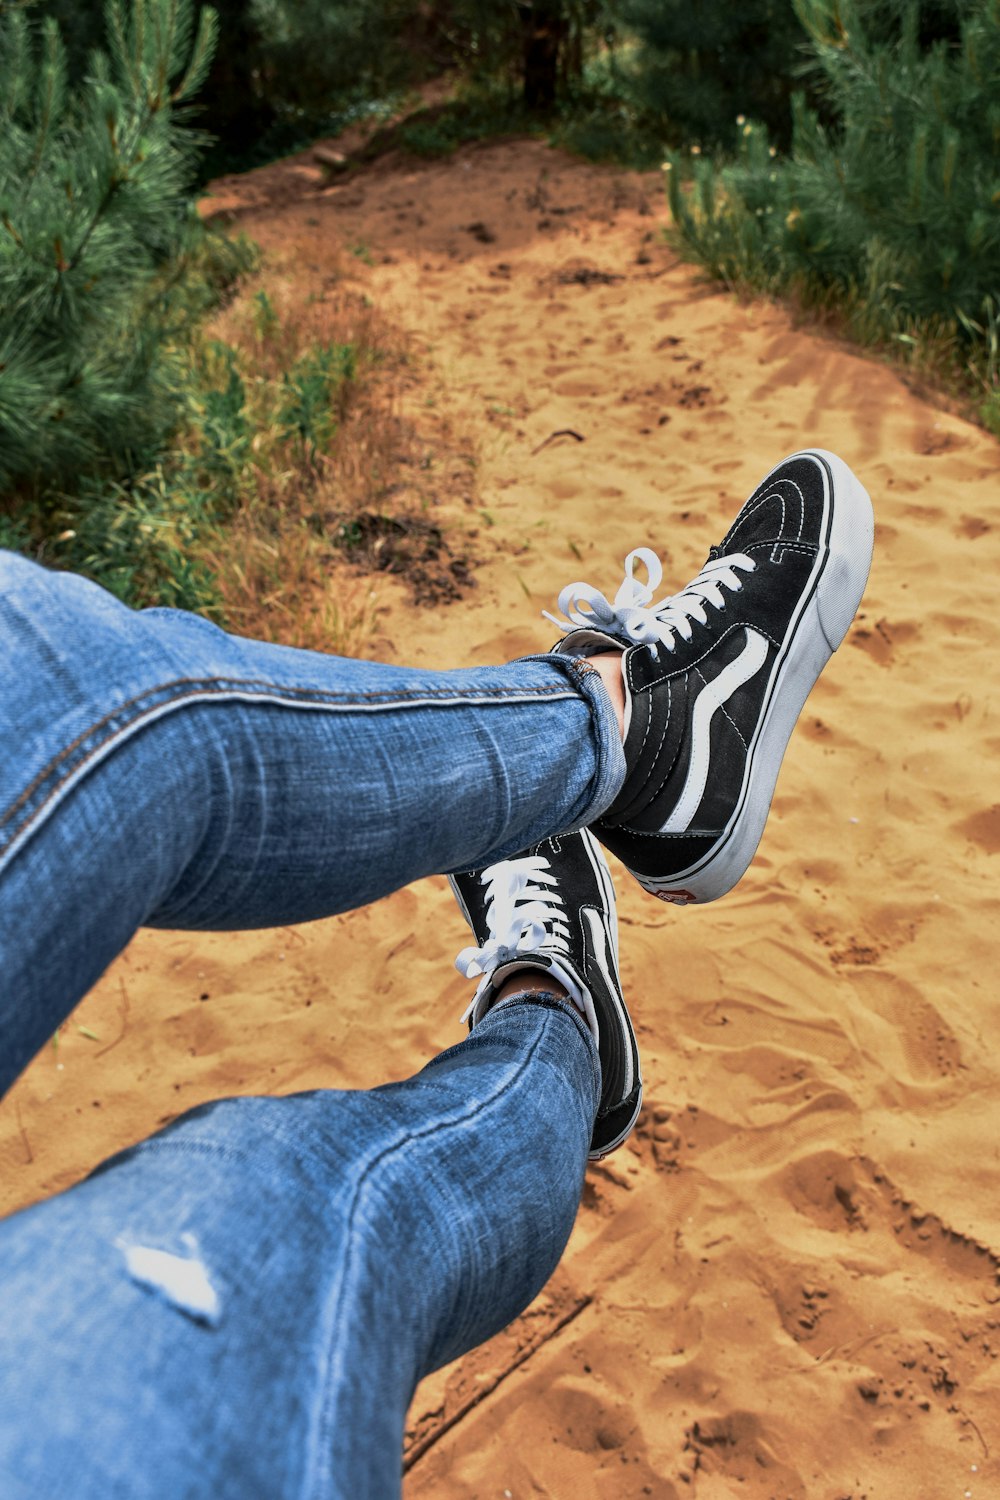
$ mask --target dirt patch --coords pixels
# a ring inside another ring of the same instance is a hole
[[[417,515],[392,515],[371,511],[362,511],[348,516],[327,518],[334,543],[361,573],[383,572],[403,577],[411,587],[415,601],[424,605],[455,601],[475,585],[471,558],[456,552],[439,527],[425,517]]]
[[[553,279],[557,284],[566,285],[579,285],[585,287],[597,285],[609,285],[619,283],[625,280],[624,275],[586,266],[582,266],[558,272]]]

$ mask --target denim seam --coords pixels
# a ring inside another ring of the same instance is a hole
[[[13,823],[5,842],[0,842],[0,862],[62,792],[132,734],[163,715],[197,703],[257,702],[300,711],[373,713],[416,707],[455,707],[477,704],[485,706],[540,700],[555,701],[580,697],[572,687],[542,686],[535,688],[452,692],[429,690],[393,693],[339,695],[318,690],[287,689],[275,684],[255,684],[235,679],[216,685],[196,679],[182,679],[160,686],[126,702],[90,726],[53,758],[0,816],[0,830]],[[90,749],[74,759],[74,755],[90,739],[132,709],[136,711],[117,730],[113,728]],[[51,777],[60,778],[34,807],[31,800]],[[144,708],[138,706],[153,696],[162,700]],[[163,697],[178,688],[188,688],[183,692]],[[60,776],[60,768],[68,759],[70,763]],[[19,812],[25,815],[15,822]]]
[[[344,1242],[347,1248],[330,1324],[329,1345],[333,1348],[333,1331],[345,1299],[345,1289],[352,1273],[353,1231],[363,1192],[371,1177],[388,1159],[407,1146],[459,1126],[467,1125],[498,1102],[519,1082],[544,1038],[544,1030],[531,1044],[530,1049],[520,1060],[516,1074],[487,1099],[480,1101],[463,1115],[436,1122],[426,1130],[416,1132],[410,1131],[381,1151],[361,1172],[347,1215]],[[316,1447],[307,1457],[307,1470],[302,1493],[312,1500],[329,1500],[332,1478],[329,1455],[332,1450],[332,1386],[334,1377],[333,1360],[329,1357],[326,1366]]]

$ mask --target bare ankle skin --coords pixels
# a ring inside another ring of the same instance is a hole
[[[530,993],[546,993],[567,1001],[582,1016],[583,1012],[576,1002],[568,993],[564,986],[539,970],[521,970],[504,981],[497,991],[494,1007],[510,995]]]
[[[507,978],[500,986],[497,991],[494,1004],[515,993],[536,992],[550,993],[561,999],[569,997],[565,987],[541,971],[524,969]]]

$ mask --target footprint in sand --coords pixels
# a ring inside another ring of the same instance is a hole
[[[926,457],[936,457],[966,446],[965,440],[953,433],[932,430],[918,435],[914,443],[914,451]]]
[[[973,814],[953,826],[955,831],[962,837],[975,844],[990,855],[1000,852],[1000,804],[993,805]]]
[[[899,1081],[921,1085],[956,1078],[964,1067],[962,1048],[958,1037],[939,1009],[927,999],[921,989],[904,978],[890,961],[880,968],[875,963],[852,960],[848,949],[840,955],[840,967],[845,971],[857,998],[873,1018],[879,1018],[888,1028],[879,1047],[881,1064]],[[869,944],[863,939],[859,946],[862,950]]]
[[[674,1120],[675,1110],[648,1099],[644,1104],[635,1128],[637,1142],[650,1143],[656,1169],[667,1174],[680,1170],[683,1142]]]
[[[893,663],[895,656],[895,649],[920,635],[920,628],[915,622],[891,623],[882,617],[870,627],[857,623],[852,629],[849,637],[851,644],[860,647],[880,665],[887,666]],[[859,621],[865,618],[859,615]]]
[[[787,1335],[797,1343],[808,1342],[822,1332],[825,1342],[830,1342],[830,1335],[822,1325],[824,1319],[829,1320],[836,1307],[836,1300],[829,1289],[810,1279],[803,1283],[786,1273],[785,1279],[773,1289],[772,1296],[779,1319]]]
[[[694,1469],[725,1476],[727,1485],[733,1483],[740,1486],[740,1493],[748,1476],[767,1474],[767,1489],[753,1489],[748,1496],[800,1496],[804,1495],[798,1475],[780,1459],[778,1441],[755,1413],[743,1409],[716,1416],[706,1416],[694,1422],[685,1434],[684,1455],[691,1460]]]
[[[955,529],[955,534],[971,540],[975,540],[989,532],[992,528],[990,523],[979,516],[973,515],[963,515]]]
[[[862,1159],[853,1159],[834,1150],[819,1150],[794,1162],[780,1171],[784,1191],[792,1207],[820,1228],[838,1234],[846,1231],[866,1231],[880,1212],[887,1217],[881,1197],[875,1185],[875,1175],[870,1164]]]

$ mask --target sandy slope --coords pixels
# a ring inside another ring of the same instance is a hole
[[[423,385],[406,399],[436,403],[479,444],[478,534],[479,587],[466,604],[423,611],[382,587],[384,650],[433,665],[500,659],[547,644],[551,632],[537,614],[572,577],[614,587],[624,552],[639,542],[658,548],[677,587],[694,571],[740,501],[776,458],[805,443],[839,450],[872,490],[878,524],[875,565],[860,617],[811,699],[789,752],[761,852],[737,893],[705,910],[666,910],[620,881],[625,984],[640,1030],[648,1104],[633,1142],[593,1171],[565,1262],[529,1316],[485,1349],[425,1384],[414,1403],[407,1497],[617,1496],[939,1500],[1000,1492],[1000,1143],[1000,1014],[994,994],[1000,813],[991,760],[1000,748],[995,582],[1000,566],[1000,449],[986,435],[912,394],[886,369],[793,328],[786,314],[709,292],[656,241],[665,213],[657,181],[576,164],[535,142],[467,150],[441,166],[384,163],[329,187],[304,160],[220,185],[219,204],[240,207],[290,296],[354,245],[358,281],[424,348]],[[76,1178],[98,1157],[195,1101],[221,1093],[369,1083],[404,1074],[457,1035],[464,988],[449,966],[463,935],[442,881],[429,881],[372,908],[307,928],[241,936],[141,935],[78,1013],[100,1045],[69,1026],[0,1109],[1,1205],[16,1206]]]

